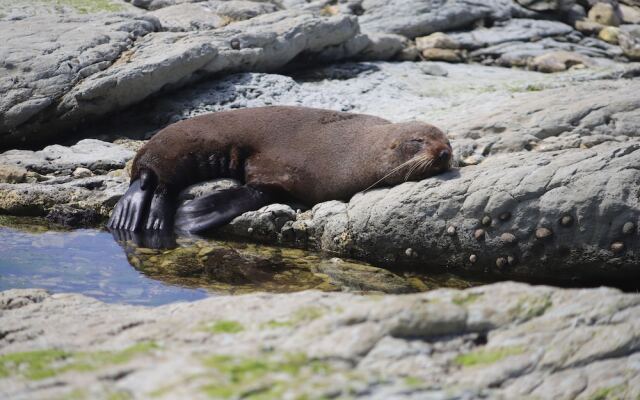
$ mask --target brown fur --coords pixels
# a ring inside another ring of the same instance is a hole
[[[398,151],[403,142],[417,135],[425,140],[427,153],[433,154],[450,147],[443,133],[433,126],[417,122],[398,124],[373,116],[299,107],[274,106],[226,111],[203,115],[173,124],[157,133],[138,153],[134,161],[132,180],[138,179],[140,169],[147,168],[156,172],[160,184],[179,189],[191,183],[216,176],[203,176],[198,165],[206,164],[207,157],[214,153],[225,154],[227,169],[218,175],[234,177],[254,186],[280,189],[309,205],[332,199],[345,199],[375,183],[404,161]],[[393,184],[402,179],[390,177],[384,182]]]

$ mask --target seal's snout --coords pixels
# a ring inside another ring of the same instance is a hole
[[[448,164],[449,161],[451,157],[451,153],[448,149],[444,149],[440,151],[438,155],[438,160],[440,164],[444,165]]]
[[[442,170],[448,169],[451,163],[452,155],[452,151],[448,148],[444,148],[438,152],[436,157],[435,158],[436,163],[435,161],[436,166]]]

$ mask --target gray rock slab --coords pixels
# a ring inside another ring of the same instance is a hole
[[[115,63],[108,68],[90,75],[73,87],[68,87],[54,107],[47,109],[44,104],[23,104],[17,115],[22,117],[27,112],[36,115],[43,112],[53,119],[47,122],[47,126],[27,124],[17,130],[16,138],[33,139],[25,133],[37,128],[39,135],[53,134],[65,127],[120,109],[141,101],[147,97],[164,89],[183,85],[191,80],[204,75],[241,70],[271,70],[281,67],[303,52],[318,52],[328,46],[336,45],[351,38],[358,30],[357,22],[348,17],[317,18],[310,14],[284,11],[266,15],[230,25],[212,34],[205,32],[162,32],[142,38]]]
[[[364,0],[358,3],[362,10],[359,20],[364,32],[380,32],[401,34],[410,38],[427,35],[434,32],[460,29],[469,26],[481,20],[488,22],[506,20],[515,17],[531,17],[535,15],[534,11],[529,10],[510,0],[495,0],[487,1],[465,0],[448,1],[418,0]]]
[[[534,396],[563,399],[586,398],[609,392],[624,398],[636,398],[640,393],[639,342],[640,296],[606,288],[573,290],[509,283],[502,283],[465,290],[439,290],[423,294],[374,296],[309,291],[285,295],[265,294],[214,297],[192,303],[181,303],[154,308],[103,303],[77,294],[50,294],[38,289],[11,290],[0,293],[0,394],[15,399],[40,399],[84,395],[95,399],[116,395],[137,398],[208,398],[223,393],[227,397],[277,389],[278,398],[327,396],[375,399],[401,399],[518,398]]]
[[[234,22],[249,19],[259,15],[277,11],[278,7],[273,4],[265,2],[244,1],[240,0],[236,1],[215,1],[210,1],[194,3],[183,3],[165,7],[149,13],[158,18],[163,29],[167,31],[191,31],[212,29],[219,28]]]
[[[0,126],[4,147],[50,140],[64,129],[141,101],[151,95],[167,88],[180,86],[203,75],[246,70],[268,71],[281,67],[302,53],[318,53],[327,47],[339,45],[357,34],[358,26],[356,20],[346,16],[319,18],[311,14],[294,11],[280,11],[233,24],[216,31],[188,32],[163,32],[135,39],[157,28],[157,20],[150,16],[117,20],[115,16],[101,17],[108,20],[75,19],[66,24],[55,19],[33,18],[15,23],[0,22],[0,28],[11,32],[3,67],[10,74],[0,82],[0,88],[8,93],[0,105],[3,117]],[[41,35],[43,23],[58,35],[67,35],[52,42],[51,35]],[[25,37],[34,42],[32,48],[22,45]],[[24,69],[39,78],[34,80]]]
[[[3,45],[0,50],[0,90],[3,94],[0,100],[0,149],[26,142],[33,138],[25,134],[22,127],[26,125],[42,128],[38,135],[46,136],[57,133],[47,126],[38,123],[42,116],[49,114],[61,97],[75,85],[87,77],[107,68],[119,58],[121,54],[131,46],[137,38],[157,29],[157,20],[145,16],[101,14],[94,16],[41,16],[15,21],[0,21],[0,35],[3,39]]]
[[[574,31],[572,27],[561,22],[544,20],[524,19],[511,19],[503,23],[499,23],[490,28],[479,28],[468,32],[454,33],[449,33],[450,37],[458,42],[463,48],[470,49],[495,45],[506,42],[519,41],[527,41],[534,38],[538,39],[551,36],[565,35]]]
[[[118,145],[93,139],[85,139],[72,146],[50,145],[39,151],[19,150],[10,150],[0,154],[0,164],[12,164],[21,166],[29,170],[44,174],[54,172],[61,174],[69,174],[79,167],[87,168],[92,171],[98,170],[102,172],[124,168],[127,161],[134,157],[135,152]]]

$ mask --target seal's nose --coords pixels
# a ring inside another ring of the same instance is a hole
[[[451,155],[451,154],[450,150],[446,149],[442,149],[438,155],[438,160],[441,165],[444,165],[448,163],[450,159]]]

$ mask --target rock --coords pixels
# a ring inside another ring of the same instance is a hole
[[[1,84],[11,90],[0,110],[6,111],[0,129],[0,135],[4,135],[3,146],[49,140],[54,135],[87,118],[94,118],[136,103],[168,86],[181,86],[196,77],[237,70],[271,70],[281,67],[302,53],[315,54],[328,47],[341,44],[357,35],[358,25],[353,18],[340,16],[320,19],[309,13],[293,11],[279,11],[232,24],[214,32],[164,32],[147,36],[133,44],[126,32],[128,28],[139,36],[157,27],[157,20],[150,17],[120,23],[110,20],[99,20],[81,28],[91,30],[91,35],[84,35],[78,30],[75,45],[87,47],[86,40],[99,41],[101,35],[108,35],[106,29],[115,29],[114,38],[122,37],[121,41],[92,53],[99,60],[87,59],[92,65],[84,71],[84,63],[63,68],[65,78],[58,87],[42,82],[36,85],[48,88],[45,98],[36,90],[27,89],[14,81],[15,72]],[[18,62],[21,53],[18,49],[24,48],[23,35],[31,40],[49,40],[50,32],[44,37],[19,26],[10,25],[5,28],[0,22],[0,32],[6,28],[13,32],[8,40],[11,57],[4,64]],[[41,58],[37,68],[57,68],[61,61],[54,57]],[[44,19],[39,25],[50,24],[64,32],[72,31],[83,20],[69,26]],[[52,53],[57,57],[67,57],[73,50]],[[240,42],[238,50],[232,47],[232,41]],[[140,75],[141,70],[154,72]],[[57,107],[48,107],[55,101]],[[26,82],[35,80],[27,77]]]
[[[163,29],[169,31],[189,31],[213,29],[219,28],[231,23],[248,19],[261,15],[277,11],[278,7],[272,3],[239,0],[229,1],[220,1],[215,0],[195,3],[182,3],[162,8],[152,12],[149,14],[158,18]]]
[[[330,279],[330,283],[338,287],[347,287],[351,290],[366,291],[377,291],[385,293],[407,293],[415,291],[404,278],[383,269],[377,268],[363,264],[345,261],[338,258],[333,258],[318,265],[315,269],[318,272],[327,275]]]
[[[583,33],[589,35],[598,34],[606,26],[600,23],[589,20],[580,20],[575,23],[576,29]]]
[[[458,50],[444,49],[433,48],[429,48],[422,51],[421,53],[425,60],[430,61],[444,61],[454,63],[464,62],[464,56],[462,52]]]
[[[618,44],[619,29],[618,27],[608,26],[601,30],[598,35],[599,38],[609,43],[614,44]]]
[[[208,181],[192,185],[188,187],[181,191],[178,197],[178,201],[186,201],[212,193],[216,191],[237,187],[239,184],[238,182],[230,179],[216,179],[218,180]]]
[[[619,9],[617,8],[617,4],[613,4],[604,2],[599,2],[592,6],[588,13],[588,19],[593,22],[608,26],[619,26],[621,22],[621,17]]]
[[[576,66],[588,66],[590,63],[587,58],[576,53],[557,51],[545,54],[534,58],[528,65],[533,69],[547,73],[560,72]]]
[[[575,4],[575,0],[516,0],[519,4],[528,9],[536,11],[565,11],[571,9]]]
[[[70,147],[58,145],[49,146],[40,151],[18,150],[11,150],[0,154],[0,163],[15,165],[40,173],[48,173],[53,172],[70,174],[80,168],[80,174],[87,175],[85,170],[94,171],[108,171],[123,168],[128,160],[132,159],[135,153],[132,151],[117,145],[93,139],[85,139]]]
[[[466,27],[482,19],[489,22],[506,20],[512,17],[530,17],[536,14],[513,2],[494,0],[487,1],[469,0],[463,5],[453,2],[444,2],[429,0],[364,0],[360,5],[363,13],[358,17],[364,32],[383,32],[400,34],[410,38],[428,35],[435,32],[443,32]]]
[[[620,46],[624,52],[626,56],[633,60],[640,60],[640,27],[636,25],[622,25],[620,29],[618,38]]]
[[[572,26],[576,27],[577,22],[581,21],[586,20],[587,16],[587,12],[583,6],[579,4],[574,4],[570,9],[566,11],[565,21]]]
[[[436,48],[443,49],[460,49],[460,44],[456,41],[446,34],[441,32],[437,32],[427,36],[419,37],[415,38],[416,46],[418,50],[422,51],[426,49]]]
[[[72,87],[87,77],[109,67],[139,38],[158,29],[157,19],[146,16],[125,16],[101,14],[93,16],[62,17],[58,16],[39,16],[17,21],[0,21],[0,34],[3,38],[2,59],[0,78],[0,90],[5,94],[0,100],[0,150],[13,145],[49,140],[57,133],[44,118],[56,109],[53,105]]]
[[[460,44],[463,48],[470,49],[476,49],[482,47],[491,46],[507,42],[520,41],[526,41],[553,36],[566,35],[573,31],[572,27],[561,22],[543,20],[525,19],[511,19],[500,23],[496,23],[492,28],[481,28],[466,32],[452,33],[449,35],[451,39]]]
[[[624,4],[619,4],[620,15],[622,24],[640,24],[640,8],[635,8]],[[640,7],[640,5],[636,6]]]
[[[367,42],[366,46],[356,53],[349,55],[349,53],[345,53],[342,57],[337,57],[333,60],[348,58],[367,60],[389,60],[394,58],[404,50],[407,45],[407,39],[400,35],[390,34],[366,34]]]
[[[81,167],[78,167],[73,171],[72,176],[75,178],[86,178],[92,176],[93,174],[90,169]]]
[[[18,165],[14,165],[8,164],[9,165],[0,164],[0,183],[10,183],[14,184],[18,183],[22,183],[26,181],[28,172],[27,169]]]
[[[3,334],[0,361],[6,372],[0,380],[0,390],[11,398],[62,398],[83,393],[94,399],[112,395],[142,398],[162,396],[170,398],[194,398],[206,393],[240,396],[257,387],[278,387],[278,398],[346,397],[356,388],[368,398],[412,399],[429,397],[442,398],[568,398],[578,389],[590,397],[613,390],[627,398],[638,397],[638,343],[640,296],[607,288],[572,290],[512,283],[502,283],[465,290],[438,290],[420,294],[373,296],[311,291],[289,294],[255,294],[239,296],[216,296],[190,303],[180,303],[157,307],[106,304],[77,294],[50,294],[40,290],[13,290],[0,292],[0,324]],[[21,368],[8,368],[9,363],[19,363]],[[45,384],[54,378],[58,385]]]
[[[101,219],[101,217],[99,213],[93,210],[85,208],[79,208],[58,204],[53,206],[46,216],[46,219],[50,222],[61,225],[74,228],[95,226]]]

